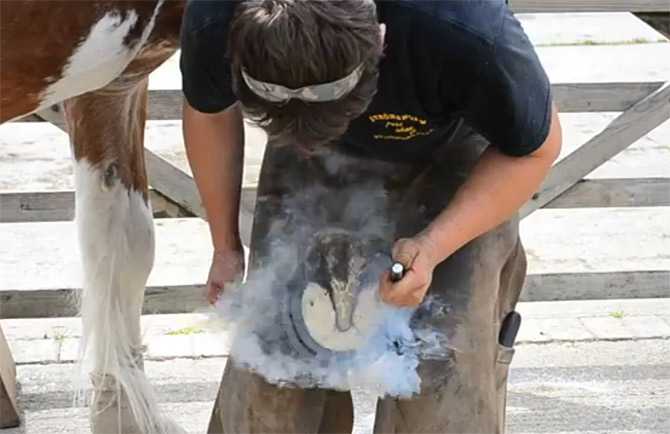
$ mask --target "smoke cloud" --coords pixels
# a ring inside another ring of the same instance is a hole
[[[387,240],[389,255],[394,225],[391,218],[388,195],[379,182],[352,183],[336,192],[319,184],[300,189],[292,197],[283,199],[276,232],[267,236],[272,240],[270,258],[264,258],[260,267],[250,270],[245,283],[225,290],[217,305],[217,316],[228,325],[231,338],[231,362],[242,368],[251,370],[273,384],[286,387],[325,388],[340,390],[362,389],[375,396],[410,397],[420,392],[421,380],[416,370],[421,359],[444,359],[448,357],[446,336],[415,319],[444,311],[436,300],[428,298],[420,308],[422,315],[417,315],[414,310],[387,305],[379,301],[377,319],[367,333],[366,345],[354,352],[336,353],[329,357],[306,357],[296,352],[287,334],[286,314],[287,282],[304,264],[306,250],[315,231],[326,229],[334,225],[345,228],[356,238],[365,242],[375,237]],[[367,280],[360,291],[378,291],[377,280],[383,268],[391,265],[390,256],[383,260],[376,260],[372,258],[361,280]],[[327,171],[340,172],[346,162],[335,157],[327,160]]]

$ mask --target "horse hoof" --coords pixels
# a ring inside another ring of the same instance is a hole
[[[169,418],[164,418],[158,415],[154,415],[147,420],[143,429],[136,419],[127,396],[113,376],[101,374],[92,375],[93,391],[93,399],[90,412],[91,418],[91,434],[189,434],[174,421]]]
[[[92,434],[110,434],[114,433],[123,434],[148,434],[143,432],[137,424],[126,395],[121,389],[120,385],[115,384],[115,378],[105,377],[105,379],[97,383],[94,379],[93,401],[90,412],[91,418],[91,428]]]

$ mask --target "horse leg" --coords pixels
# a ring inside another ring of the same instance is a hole
[[[167,433],[184,432],[170,421],[159,416],[157,400],[150,384],[144,373],[140,322],[145,286],[154,262],[154,231],[152,214],[148,200],[148,183],[145,169],[143,143],[146,112],[147,78],[141,82],[120,88],[109,87],[68,100],[64,105],[74,159],[76,192],[76,218],[84,275],[83,289],[79,302],[83,331],[80,359],[85,362],[93,384],[93,401],[91,405],[92,433]]]

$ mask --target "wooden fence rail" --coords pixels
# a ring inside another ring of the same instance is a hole
[[[555,102],[559,111],[565,113],[588,112],[621,112],[663,86],[664,82],[617,82],[595,83],[560,83],[551,85]],[[181,90],[166,89],[164,90],[150,90],[148,101],[148,120],[172,120],[181,119],[182,95]],[[25,122],[44,122],[43,118],[36,115],[31,115],[18,120]],[[41,116],[49,118],[49,112],[41,112]]]

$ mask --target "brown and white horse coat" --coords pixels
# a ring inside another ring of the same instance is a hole
[[[13,0],[0,3],[0,123],[13,120],[57,104],[63,103],[73,156],[76,191],[76,218],[84,271],[80,310],[83,322],[82,359],[86,361],[94,386],[92,429],[94,433],[124,432],[172,433],[184,431],[167,419],[159,416],[157,400],[143,372],[140,316],[146,282],[154,261],[154,229],[147,191],[148,183],[145,169],[143,143],[146,116],[148,75],[176,52],[184,1],[165,0],[67,1]]]

